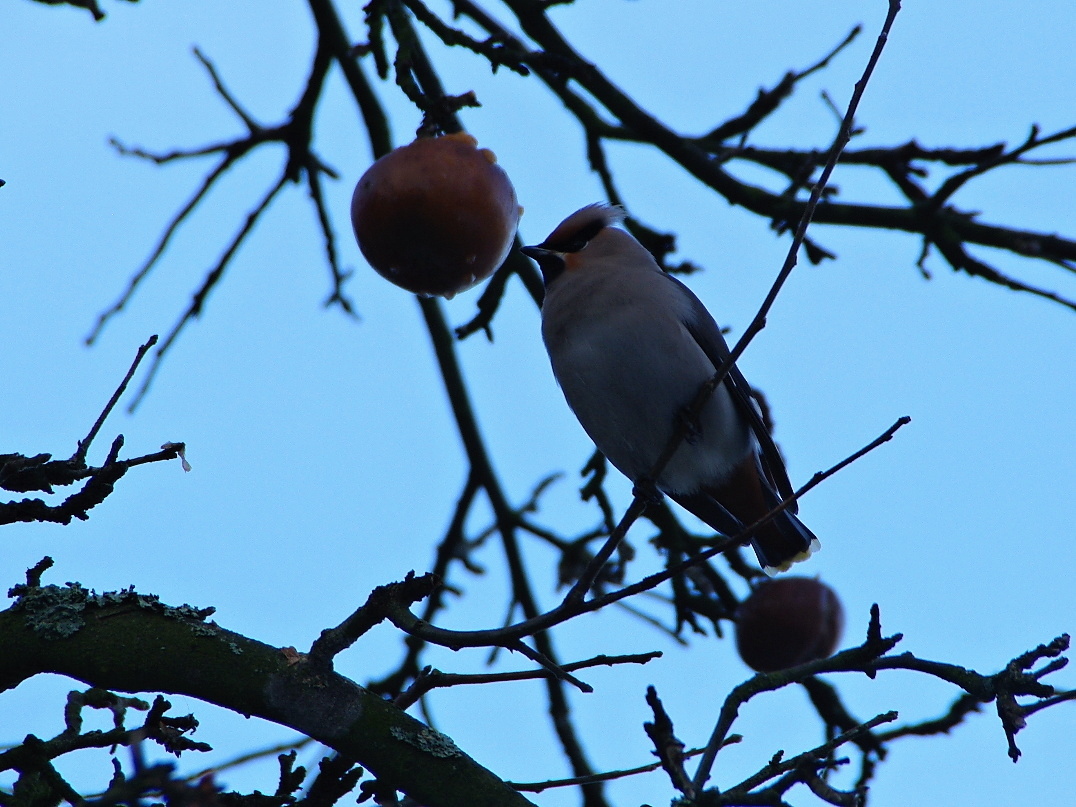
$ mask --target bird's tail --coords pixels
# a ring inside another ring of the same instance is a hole
[[[722,534],[734,536],[769,513],[781,500],[777,493],[761,479],[753,463],[745,463],[732,477],[718,486],[710,486],[689,494],[668,493],[676,502]],[[806,559],[821,547],[819,540],[798,518],[790,509],[785,509],[757,528],[752,537],[751,542],[763,570],[770,575],[785,571],[793,564]]]
[[[762,526],[752,539],[752,545],[765,572],[770,575],[788,570],[793,564],[805,560],[820,548],[820,541],[795,515],[783,510],[768,523]]]

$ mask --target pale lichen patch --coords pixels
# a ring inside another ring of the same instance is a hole
[[[16,586],[8,593],[17,599],[12,609],[22,612],[28,626],[36,633],[47,639],[59,639],[71,637],[85,625],[85,613],[88,608],[104,608],[124,606],[150,610],[167,617],[194,624],[199,635],[216,636],[220,630],[216,624],[205,620],[216,610],[212,607],[199,609],[187,604],[177,607],[163,604],[156,595],[145,595],[134,592],[134,587],[98,594],[76,582],[61,586],[54,585],[38,586]]]
[[[390,733],[397,739],[415,747],[438,758],[448,758],[460,756],[464,754],[449,737],[429,727],[423,727],[417,731],[394,726],[390,728]]]

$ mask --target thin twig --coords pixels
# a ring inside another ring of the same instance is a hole
[[[818,762],[827,758],[837,749],[849,742],[853,742],[879,725],[894,721],[899,716],[895,710],[880,714],[842,733],[823,744],[786,760],[774,759],[759,771],[738,784],[724,791],[725,797],[736,798],[744,796],[763,783],[780,775],[801,768],[806,763],[814,767]]]
[[[219,95],[243,122],[251,133],[262,128],[241,105],[225,86],[213,63],[204,55],[198,47],[193,47],[193,54],[208,72]]]
[[[222,772],[268,756],[272,756],[300,749],[316,742],[313,738],[303,736],[297,739],[241,754],[225,761],[184,776],[185,780],[191,782],[200,780],[204,777]]]
[[[785,510],[822,482],[865,455],[892,439],[896,432],[911,421],[910,416],[902,416],[881,435],[870,443],[827,470],[815,473],[808,482],[795,491],[793,495],[784,499],[762,518],[747,527],[737,539],[737,543],[743,544],[744,540],[779,513]]]
[[[540,679],[556,674],[549,670],[544,669],[480,674],[461,674],[445,673],[435,669],[424,670],[410,687],[394,700],[395,705],[403,710],[407,708],[433,689],[464,685],[479,685]],[[646,653],[616,656],[599,655],[591,659],[561,665],[559,670],[567,672],[598,666],[614,666],[622,664],[645,664],[663,655],[659,650]]]
[[[136,356],[127,373],[114,392],[112,396],[85,438],[78,442],[76,450],[71,459],[73,464],[82,464],[90,446],[117,402],[122,395],[148,350],[157,343],[158,337],[155,333],[138,349]]]
[[[199,289],[194,293],[187,309],[180,317],[156,351],[141,385],[134,399],[128,407],[128,411],[133,412],[144,398],[155,379],[165,355],[188,323],[199,316],[206,301],[228,267],[235,254],[262,215],[268,208],[275,197],[283,188],[288,178],[282,174],[276,182],[248,214],[245,221],[226,248],[217,263],[204,279]]]
[[[783,101],[790,96],[799,81],[828,66],[831,60],[855,40],[862,30],[862,25],[856,25],[842,41],[820,60],[813,65],[799,72],[788,72],[772,90],[759,90],[757,97],[745,112],[723,123],[707,134],[697,139],[701,145],[710,142],[720,143],[732,137],[748,133],[759,123],[774,112]]]
[[[502,647],[525,636],[546,636],[548,629],[584,613],[595,612],[612,603],[654,588],[661,583],[707,560],[747,541],[746,532],[727,538],[679,563],[669,565],[664,569],[623,588],[582,601],[575,600],[567,594],[560,604],[547,612],[530,617],[521,622],[501,628],[471,631],[455,631],[436,627],[414,616],[407,608],[395,603],[386,616],[401,630],[435,644],[454,649],[466,647]],[[881,446],[902,422],[898,422],[866,447],[855,452],[854,458],[862,457],[868,451]],[[826,478],[851,462],[849,457],[817,477]],[[801,494],[797,493],[778,507],[786,507]],[[764,518],[756,524],[765,523]]]
[[[661,762],[655,762],[634,768],[600,773],[582,777],[575,777],[564,779],[530,783],[506,782],[510,787],[522,792],[534,792],[539,793],[551,788],[573,786],[596,782],[603,782],[654,771],[661,767]],[[683,753],[684,759],[689,758],[702,753],[703,749],[693,749]],[[728,738],[729,744],[742,740],[737,734]]]
[[[93,345],[109,320],[123,310],[141,284],[160,259],[174,234],[216,182],[232,165],[240,156],[228,150],[221,160],[205,177],[199,187],[187,202],[172,218],[149,256],[138,270],[130,278],[127,286],[115,303],[98,315],[97,321],[84,340],[86,345]],[[125,153],[119,143],[114,139],[113,143],[121,153]]]

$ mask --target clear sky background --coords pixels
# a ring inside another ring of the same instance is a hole
[[[317,147],[343,178],[327,188],[359,322],[321,306],[330,286],[315,219],[302,189],[288,189],[242,249],[203,317],[185,332],[136,415],[114,414],[89,459],[98,463],[119,431],[131,456],[186,440],[192,473],[171,462],[132,470],[87,523],[7,527],[0,546],[4,588],[47,553],[57,560],[46,581],[77,580],[100,591],[131,585],[173,604],[215,605],[220,625],[266,642],[305,649],[322,628],[336,624],[377,585],[429,567],[467,469],[415,300],[368,269],[350,236],[347,200],[372,155],[352,104],[334,71],[317,123]],[[840,260],[797,269],[740,368],[770,399],[794,484],[868,443],[902,414],[914,419],[893,441],[809,494],[800,511],[824,547],[803,569],[837,589],[847,610],[846,646],[861,640],[871,602],[880,603],[884,631],[905,633],[903,650],[987,671],[1075,626],[1073,501],[1076,496],[1076,312],[954,273],[935,255],[928,283],[915,266],[921,244],[912,236],[817,227],[812,235]],[[302,88],[314,44],[309,12],[299,1],[106,3],[107,21],[95,25],[84,11],[15,0],[0,10],[0,178],[0,425],[0,450],[70,456],[148,335],[167,332],[251,205],[274,181],[283,152],[267,148],[234,172],[180,233],[150,280],[91,350],[81,343],[100,311],[112,303],[211,164],[202,160],[159,169],[113,153],[108,137],[158,151],[222,140],[243,132],[190,53],[195,44],[214,60],[234,94],[265,124],[281,121]],[[844,106],[885,14],[885,2],[750,3],[582,0],[551,15],[571,41],[642,105],[680,131],[698,133],[745,109],[759,87],[816,61],[860,21],[864,35],[754,133],[756,145],[828,146],[837,124],[819,92]],[[906,3],[860,110],[861,145],[971,146],[1021,141],[1035,122],[1047,133],[1076,124],[1075,7],[1070,1]],[[568,533],[592,526],[594,514],[577,503],[578,472],[592,449],[555,387],[540,341],[537,310],[513,282],[488,343],[480,334],[458,347],[495,466],[517,504],[550,471],[567,473],[544,500],[540,518]],[[595,694],[571,696],[578,726],[599,771],[649,762],[644,687],[655,683],[685,743],[704,745],[725,692],[749,675],[730,642],[697,636],[687,650],[619,611],[574,622],[554,638],[563,659],[660,649],[666,656],[645,668],[589,671]],[[871,786],[876,807],[924,801],[952,806],[1070,802],[1075,705],[1035,714],[1018,740],[1025,757],[1013,766],[992,705],[947,737],[898,741]],[[706,268],[688,282],[735,339],[757,309],[788,247],[761,221],[697,186],[654,151],[624,144],[608,149],[627,204],[639,219],[678,234],[679,255]],[[463,112],[464,125],[499,155],[523,203],[522,239],[537,242],[566,214],[603,196],[584,160],[581,132],[537,81],[489,71],[481,60],[436,48],[433,56],[450,93],[475,89],[484,107]],[[539,683],[437,693],[431,704],[435,723],[471,755],[505,778],[528,781],[568,775],[547,722]],[[1076,236],[1076,166],[1006,168],[969,184],[954,201],[990,222]],[[820,742],[820,726],[801,690],[791,689],[752,701],[735,727],[746,739],[718,760],[716,784],[736,783],[779,749],[794,754]],[[837,682],[862,720],[892,708],[908,721],[939,715],[958,693],[930,678],[897,672]],[[0,743],[60,731],[66,680],[41,676],[0,697]],[[177,696],[176,713],[195,712],[215,753],[181,762],[190,771],[292,734]],[[499,624],[506,597],[497,544],[478,555],[491,574],[454,579],[468,593],[442,621],[449,628]],[[338,659],[338,670],[361,683],[398,664],[401,636],[383,625]],[[1002,271],[1076,298],[1076,279],[1057,268],[979,250]],[[838,168],[834,180],[845,200],[897,203],[896,193],[867,171]],[[662,773],[610,785],[613,804],[666,803],[674,794]],[[419,118],[391,83],[379,86],[398,143],[409,140]],[[544,606],[556,603],[554,557],[538,543],[527,546]],[[112,768],[94,752],[64,765],[76,782],[106,782]],[[274,788],[275,761],[221,777],[236,788]],[[486,653],[442,653],[430,658],[446,671],[483,670]],[[645,522],[634,529],[639,575],[656,567]],[[446,304],[454,325],[472,317],[477,289]],[[577,804],[576,794],[549,792],[533,799],[550,807]],[[344,8],[352,38],[364,38],[358,2]],[[610,487],[622,509],[631,494],[618,479]],[[806,790],[790,795],[794,804],[818,803]],[[1042,156],[1075,155],[1074,143]],[[1053,682],[1076,687],[1071,671]]]

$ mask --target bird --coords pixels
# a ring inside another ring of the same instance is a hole
[[[522,247],[520,251],[537,262],[544,278],[545,294],[541,314],[541,333],[556,379],[572,411],[599,451],[640,490],[656,488],[724,536],[735,536],[767,514],[793,491],[783,462],[746,379],[734,365],[694,419],[687,408],[730,353],[720,329],[706,307],[687,286],[661,268],[648,250],[623,228],[624,210],[614,205],[591,204],[566,217],[539,245]],[[797,504],[793,502],[752,533],[751,542],[763,570],[771,576],[808,557],[821,546],[817,538],[796,516]],[[647,478],[677,428],[686,436],[656,480]]]

